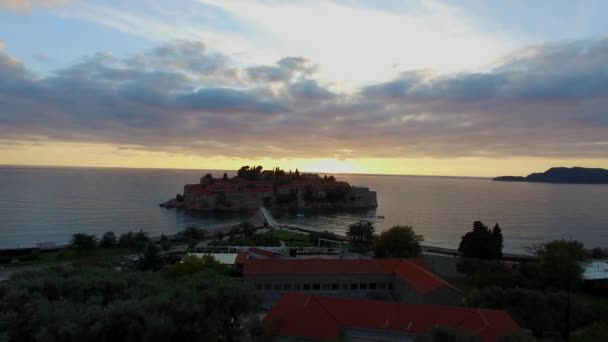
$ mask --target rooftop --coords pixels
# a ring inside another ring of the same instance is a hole
[[[283,336],[295,336],[316,339],[328,339],[340,337],[344,329],[366,330],[378,333],[396,333],[416,335],[429,335],[436,326],[458,329],[481,335],[484,341],[494,341],[503,334],[519,330],[518,326],[505,311],[496,310],[416,304],[407,304],[392,302],[339,298],[309,295],[297,293],[289,293],[282,296],[264,321],[265,326]]]
[[[452,287],[449,283],[411,261],[403,259],[291,259],[256,260],[251,259],[247,261],[244,267],[244,275],[325,275],[329,276],[338,275],[397,275],[407,282],[419,292],[423,294],[427,293],[439,287],[446,286]]]

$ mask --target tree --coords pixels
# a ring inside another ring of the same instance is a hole
[[[397,225],[381,233],[374,244],[374,252],[376,257],[381,258],[412,258],[417,256],[421,251],[421,243],[424,239],[422,235],[417,235],[411,226],[403,226]]]
[[[121,234],[118,241],[118,245],[123,248],[133,248],[134,246],[134,234],[130,231],[127,233]]]
[[[147,233],[140,229],[139,233],[134,234],[133,237],[132,243],[133,243],[135,249],[139,252],[143,251],[146,247],[149,244],[150,240]]]
[[[228,179],[227,173],[224,173],[222,179],[223,181],[227,181]]]
[[[70,243],[70,247],[74,248],[79,252],[85,252],[90,250],[96,247],[97,243],[97,239],[95,235],[88,234],[84,233],[73,233]]]
[[[243,221],[241,224],[240,231],[246,238],[250,238],[255,234],[256,230],[257,230],[255,226],[248,221]]]
[[[187,255],[182,261],[182,262],[174,264],[168,271],[170,276],[177,277],[190,276],[190,275],[206,270],[212,271],[220,274],[225,272],[225,267],[218,262],[213,256],[209,255],[204,255],[200,257],[193,255]]]
[[[496,223],[492,230],[492,234],[494,241],[495,246],[495,250],[497,257],[498,258],[502,258],[502,252],[504,245],[504,241],[501,228],[500,227],[498,223]]]
[[[368,221],[358,221],[360,222],[349,225],[347,233],[347,237],[349,238],[355,249],[355,250],[365,252],[370,250],[373,242],[375,229],[372,223]]]
[[[204,240],[206,236],[206,232],[202,229],[194,227],[188,227],[181,231],[180,233],[183,239],[190,240],[198,242],[199,241]]]
[[[474,221],[472,231],[465,234],[462,237],[458,250],[462,255],[464,257],[469,257],[487,259],[498,259],[502,257],[503,240],[501,230],[497,223],[493,230],[491,230],[480,221]]]
[[[101,239],[99,244],[101,248],[111,248],[116,247],[117,243],[117,238],[113,231],[109,231],[105,233],[104,233]]]
[[[540,258],[540,267],[541,277],[546,286],[570,290],[576,288],[580,283],[582,279],[582,268],[579,263],[585,259],[586,253],[584,246],[581,242],[574,240],[555,240],[543,244],[539,252]]]
[[[145,271],[148,270],[157,271],[161,267],[163,262],[161,257],[157,248],[154,244],[150,243],[145,247],[142,258],[140,260],[140,269]]]
[[[176,279],[166,276],[166,272],[119,272],[105,268],[62,266],[39,271],[15,274],[11,280],[0,283],[0,340],[19,341],[97,341],[101,342],[130,341],[214,341],[218,342],[239,341],[248,341],[251,333],[245,320],[259,310],[254,289],[248,284],[216,273],[203,271]]]

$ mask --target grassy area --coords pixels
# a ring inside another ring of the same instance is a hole
[[[288,247],[312,247],[313,243],[310,241],[310,237],[307,235],[297,233],[286,230],[278,230],[276,229],[272,231],[264,234],[268,234],[272,237],[285,242]]]
[[[284,241],[288,247],[310,247],[315,245],[310,240],[310,236],[285,230],[274,229],[274,230],[260,234],[256,234],[248,238],[242,236],[226,239],[218,243],[218,245],[233,246],[280,246],[280,241]]]

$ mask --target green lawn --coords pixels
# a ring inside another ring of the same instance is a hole
[[[312,247],[313,245],[308,235],[301,234],[286,230],[277,229],[265,234],[269,234],[269,235],[280,240],[284,241],[288,247]]]

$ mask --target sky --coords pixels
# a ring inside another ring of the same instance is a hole
[[[471,176],[524,175],[554,166],[608,167],[608,30],[606,1],[488,1],[466,0],[375,1],[151,0],[146,1],[126,0],[0,0],[0,165],[31,165],[227,169],[253,164],[322,172]]]

